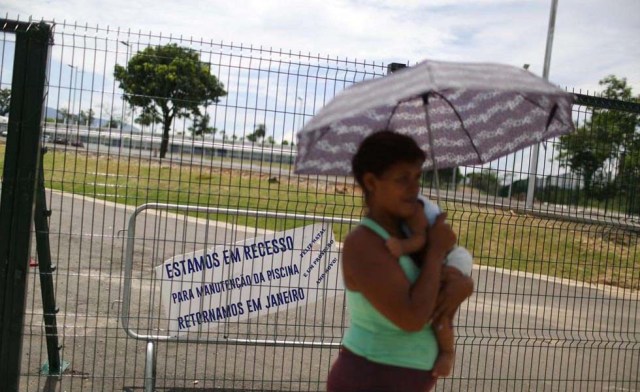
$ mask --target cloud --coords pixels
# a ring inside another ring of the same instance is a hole
[[[640,94],[640,24],[637,19],[640,14],[640,2],[632,0],[609,2],[587,2],[573,0],[565,2],[558,12],[557,34],[554,44],[552,72],[564,81],[566,85],[592,90],[597,89],[597,81],[610,74],[627,77],[636,94]]]
[[[493,61],[515,65],[530,64],[533,72],[542,74],[551,1],[497,0],[379,0],[233,1],[208,1],[183,0],[179,3],[157,0],[128,1],[116,0],[105,3],[89,0],[40,1],[36,0],[8,0],[5,5],[9,18],[18,16],[72,21],[127,31],[161,34],[167,36],[230,42],[316,55],[382,62],[416,62],[426,58],[461,61]],[[593,90],[600,79],[610,74],[627,77],[635,92],[640,94],[640,23],[636,22],[640,11],[640,2],[636,0],[600,1],[563,0],[559,2],[553,47],[550,79],[559,85]]]

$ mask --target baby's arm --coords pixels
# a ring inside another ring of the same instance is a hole
[[[390,251],[393,256],[397,258],[403,255],[413,253],[419,250],[423,247],[426,240],[426,233],[419,234],[417,233],[406,239],[401,239],[393,237],[389,238],[386,242],[386,245]]]
[[[423,208],[419,208],[416,213],[406,222],[412,234],[409,238],[401,239],[392,237],[387,240],[386,244],[391,253],[395,257],[399,257],[406,254],[410,254],[422,249],[426,242],[426,235],[427,221],[422,209]]]

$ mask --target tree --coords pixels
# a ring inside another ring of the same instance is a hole
[[[200,61],[198,53],[192,49],[180,47],[175,44],[170,44],[162,46],[149,47],[134,55],[129,61],[126,67],[115,65],[114,75],[121,89],[125,92],[124,99],[130,104],[141,108],[150,115],[157,114],[162,118],[163,132],[160,150],[160,158],[164,158],[168,149],[169,133],[174,118],[194,116],[200,116],[199,106],[218,102],[220,97],[226,95],[224,87],[215,76],[211,74],[209,65]]]
[[[209,127],[210,116],[206,112],[203,116],[195,116],[192,126],[187,129],[192,133],[193,136],[203,136],[207,134],[213,134],[214,137],[217,130],[215,127]]]
[[[640,115],[623,111],[594,108],[591,118],[587,121],[573,133],[561,137],[559,147],[559,158],[562,166],[567,167],[582,176],[586,192],[594,191],[594,181],[598,173],[602,175],[608,163],[617,164],[617,178],[625,178],[628,171],[634,171],[628,165],[633,163],[627,156],[635,156],[638,145],[635,141],[637,137],[636,130],[640,124]],[[626,101],[631,101],[633,97],[632,90],[627,84],[626,78],[617,78],[613,74],[599,81],[600,85],[606,87],[602,94],[607,98]]]
[[[461,181],[462,177],[461,173],[458,167],[456,166],[454,175],[454,168],[438,169],[438,180],[441,186],[450,186],[455,178],[456,185]],[[423,181],[428,184],[432,184],[435,185],[433,175],[433,170],[431,170],[423,173]]]
[[[93,110],[91,109],[90,109],[86,112],[82,110],[81,109],[78,119],[80,125],[85,125],[90,126],[93,122],[95,118],[95,114]]]
[[[5,116],[9,114],[10,107],[11,89],[5,88],[7,89],[0,89],[0,115]]]
[[[510,192],[512,197],[517,197],[523,194],[526,194],[528,190],[528,179],[515,180],[515,182],[512,178],[512,182],[510,184],[502,186],[499,192],[499,196],[504,197],[508,197]]]
[[[597,127],[594,130],[586,125],[577,129],[575,133],[569,134],[561,137],[559,159],[563,167],[570,167],[572,171],[582,176],[586,192],[591,191],[594,176],[597,171],[602,168],[609,156],[612,148],[611,144],[611,140],[606,137],[607,132],[605,128]]]
[[[246,139],[254,143],[263,138],[266,134],[266,126],[263,124],[259,124],[255,127],[254,131],[246,136]]]
[[[466,175],[470,182],[470,186],[473,187],[490,195],[497,195],[499,191],[499,180],[498,176],[494,170],[488,169],[484,169],[480,172],[474,172]]]
[[[274,145],[275,143],[275,139],[274,141],[273,137],[269,136],[267,139],[267,141],[270,145]]]
[[[122,123],[113,116],[110,116],[110,118],[106,125],[108,126],[106,127],[112,129],[116,129],[120,128]]]
[[[95,112],[90,108],[87,112],[87,125],[92,125],[95,119]]]
[[[141,115],[137,117],[134,121],[136,121],[134,122],[143,126],[148,126],[154,124],[163,122],[162,121],[162,119],[160,115],[156,111],[152,111],[143,109]]]
[[[77,123],[80,125],[85,125],[87,121],[87,114],[83,111],[85,110],[81,110],[77,118]]]
[[[266,126],[263,124],[258,124],[255,129],[254,131],[254,135],[259,139],[263,139],[265,137],[266,133]]]
[[[70,114],[67,108],[62,108],[58,109],[58,117],[62,123],[66,124],[70,124],[69,123],[73,116]]]
[[[627,174],[627,178],[621,180],[621,187],[628,196],[627,205],[627,212],[634,214],[640,214],[640,135],[636,134],[634,140],[632,141],[633,147],[630,152],[625,157],[625,168]]]

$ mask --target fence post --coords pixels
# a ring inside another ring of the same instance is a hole
[[[41,294],[43,306],[46,339],[48,355],[47,372],[48,375],[57,375],[61,374],[63,370],[61,364],[60,357],[56,315],[58,311],[55,302],[55,293],[53,279],[53,273],[56,268],[52,266],[49,236],[49,227],[48,218],[51,212],[47,210],[44,177],[44,172],[42,164],[44,155],[46,148],[43,148],[39,169],[35,202],[34,222],[36,238],[36,246],[38,257],[38,264],[41,288]]]
[[[31,246],[31,228],[33,217],[35,193],[40,161],[40,126],[42,115],[48,57],[48,47],[51,37],[51,27],[43,23],[23,23],[5,20],[0,20],[4,32],[15,32],[16,39],[12,85],[12,95],[9,118],[0,206],[0,376],[5,391],[18,391],[26,298],[27,271]]]

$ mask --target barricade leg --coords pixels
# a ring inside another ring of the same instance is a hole
[[[155,349],[153,341],[148,341],[147,343],[145,363],[144,382],[144,392],[154,392],[155,388],[156,365],[155,360]]]

